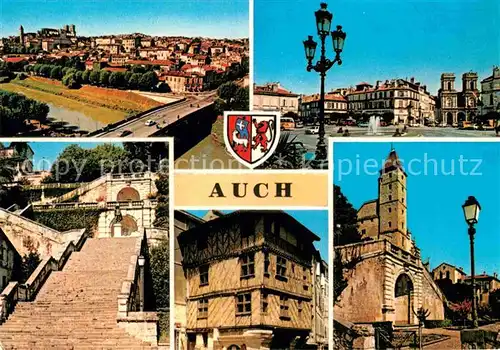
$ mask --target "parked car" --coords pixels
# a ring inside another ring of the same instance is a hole
[[[320,133],[319,132],[319,126],[314,126],[305,130],[305,133],[308,134],[312,135]]]
[[[153,120],[147,120],[145,123],[146,126],[152,126],[156,124]]]
[[[120,133],[119,137],[124,137],[129,135],[133,133],[132,132],[131,130],[124,130]]]

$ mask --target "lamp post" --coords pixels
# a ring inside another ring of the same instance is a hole
[[[144,271],[145,259],[143,255],[140,255],[138,259],[138,263],[140,270],[140,283],[139,287],[140,299],[140,311],[143,312],[144,310]]]
[[[473,328],[478,328],[477,313],[477,308],[475,278],[475,271],[474,248],[474,236],[476,232],[474,225],[478,222],[479,214],[481,207],[479,203],[474,196],[469,196],[468,198],[462,206],[466,222],[468,225],[468,232],[470,239],[471,272],[472,294],[473,292],[472,301],[472,312]]]
[[[317,45],[312,36],[308,36],[307,40],[303,41],[306,58],[308,62],[306,69],[309,72],[313,70],[320,74],[320,83],[319,118],[319,124],[318,141],[315,154],[315,161],[325,162],[327,159],[327,146],[325,142],[325,125],[324,114],[325,92],[325,82],[326,72],[336,63],[341,66],[342,62],[340,55],[343,49],[346,33],[342,31],[340,24],[335,31],[330,32],[333,14],[328,11],[326,3],[321,3],[319,10],[315,12],[317,31],[321,41],[321,55],[319,60],[314,65],[312,62],[314,58]],[[330,60],[326,56],[325,42],[328,35],[332,35],[333,47],[335,54],[334,60]]]

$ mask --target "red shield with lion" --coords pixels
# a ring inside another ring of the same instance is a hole
[[[272,154],[276,148],[279,137],[279,113],[265,112],[225,112],[224,119],[224,136],[227,149],[236,159],[250,168],[254,168],[265,162]]]

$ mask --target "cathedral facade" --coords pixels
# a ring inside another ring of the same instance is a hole
[[[358,226],[363,242],[336,247],[338,252],[345,261],[357,261],[356,266],[344,276],[348,279],[348,285],[342,292],[339,302],[335,305],[334,313],[337,317],[356,323],[390,322],[394,325],[413,325],[418,323],[416,315],[417,310],[422,307],[430,311],[429,320],[444,320],[444,296],[421,260],[420,251],[413,240],[407,226],[407,193],[406,186],[407,176],[395,150],[392,150],[386,160],[378,178],[378,198],[365,202],[358,211]]]
[[[478,75],[474,72],[467,72],[462,75],[462,91],[457,91],[455,84],[455,73],[441,73],[441,86],[438,92],[438,122],[442,125],[448,125],[457,126],[462,121],[473,122],[478,113],[478,102],[480,94],[478,88]]]

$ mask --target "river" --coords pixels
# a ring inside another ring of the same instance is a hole
[[[69,126],[77,126],[81,130],[83,130],[91,132],[101,128],[106,125],[105,124],[95,120],[80,112],[59,107],[53,104],[47,103],[50,109],[48,116],[50,118],[54,121],[61,121],[65,122]]]

